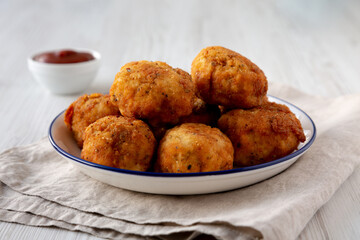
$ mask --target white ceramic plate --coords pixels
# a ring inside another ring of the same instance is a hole
[[[300,144],[297,150],[291,154],[282,158],[266,163],[254,166],[222,171],[198,173],[165,173],[143,172],[127,170],[109,167],[93,163],[80,158],[80,150],[67,127],[64,123],[64,111],[57,116],[51,123],[49,131],[49,140],[57,152],[85,174],[102,182],[121,188],[141,192],[159,194],[179,195],[200,194],[212,193],[236,189],[256,183],[271,177],[285,170],[307,151],[314,141],[316,134],[316,128],[314,123],[310,117],[303,111],[297,107],[283,100],[270,96],[268,100],[287,105],[290,109],[300,120],[306,136],[306,141]]]

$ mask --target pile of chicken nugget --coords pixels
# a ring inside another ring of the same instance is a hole
[[[137,61],[125,64],[117,74],[108,94],[95,93],[81,96],[66,109],[64,120],[81,150],[81,158],[91,162],[111,167],[139,171],[151,171],[167,173],[182,173],[218,171],[261,164],[286,156],[296,150],[300,142],[305,142],[305,136],[300,122],[287,106],[267,101],[268,83],[263,71],[251,61],[238,53],[223,47],[215,46],[202,49],[192,62],[191,75],[182,69],[174,68],[163,62]]]

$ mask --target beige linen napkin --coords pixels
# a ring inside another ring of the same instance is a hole
[[[66,229],[86,232],[100,237],[119,239],[137,239],[145,237],[159,237],[163,239],[193,239],[200,233],[212,235],[220,239],[252,239],[256,238],[275,239],[295,239],[316,211],[326,202],[360,163],[357,135],[360,129],[360,95],[346,96],[332,99],[309,96],[283,85],[270,84],[270,94],[284,99],[298,106],[310,114],[319,129],[317,139],[309,151],[286,171],[270,179],[245,188],[222,193],[192,196],[166,196],[138,193],[124,190],[103,184],[82,174],[53,150],[46,138],[32,145],[10,149],[0,155],[0,177],[1,185],[0,208],[0,220],[38,226],[55,226]]]

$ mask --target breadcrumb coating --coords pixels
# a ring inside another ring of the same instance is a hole
[[[156,141],[152,133],[147,124],[140,120],[133,119],[120,116],[108,116],[98,120],[87,127],[84,136],[84,144],[81,153],[81,157],[86,160],[99,164],[111,167],[140,171],[147,171],[150,167],[151,161],[156,145]]]
[[[247,110],[238,109],[230,111],[220,117],[218,121],[218,126],[231,140],[235,151],[234,160],[234,165],[238,167],[255,165],[271,161],[280,158],[289,154],[296,150],[300,142],[304,142],[306,139],[300,122],[287,106],[271,102],[267,102],[259,107]]]
[[[117,74],[110,90],[111,99],[119,108],[123,116],[131,117],[148,120],[151,125],[159,125],[165,123],[176,124],[179,118],[191,114],[195,98],[195,87],[190,75],[186,72],[180,69],[175,69],[163,62],[137,61],[125,64]]]
[[[236,52],[219,46],[215,46],[202,49],[192,62],[191,73],[192,78],[197,88],[198,93],[203,100],[209,104],[214,104],[221,105],[228,108],[250,108],[258,106],[265,100],[268,87],[267,80],[262,70],[248,59]]]
[[[157,171],[169,173],[178,173],[201,172],[216,171],[232,169],[233,165],[233,156],[234,150],[231,142],[226,135],[222,133],[219,129],[198,123],[186,123],[167,131],[164,137],[159,144],[157,160],[155,167]]]
[[[99,119],[106,116],[113,115],[120,115],[120,111],[110,100],[110,95],[103,95],[99,93],[94,93],[89,95],[86,94],[81,96],[69,106],[65,113],[64,121],[69,130],[72,131],[74,137],[79,147],[82,148],[83,144],[83,134],[87,126]]]

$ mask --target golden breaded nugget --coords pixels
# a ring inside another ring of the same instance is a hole
[[[245,110],[239,109],[230,111],[220,117],[218,121],[218,127],[229,137],[233,144],[235,152],[234,159],[234,165],[238,167],[255,165],[271,161],[280,158],[289,154],[296,150],[300,142],[304,142],[306,139],[300,122],[287,106],[270,102],[268,102],[256,108]]]
[[[179,118],[191,114],[195,97],[195,87],[189,74],[180,69],[175,69],[163,62],[138,61],[125,64],[117,74],[110,90],[111,100],[117,105],[124,116],[147,120],[152,125],[158,125],[164,123],[176,124]]]
[[[159,145],[157,160],[155,167],[157,171],[168,173],[178,173],[201,172],[216,171],[232,169],[233,165],[233,156],[234,150],[231,142],[226,135],[222,133],[219,129],[198,123],[186,123],[169,130],[168,130]]]
[[[255,107],[261,104],[266,96],[268,85],[267,80],[262,70],[248,59],[236,52],[219,46],[203,48],[192,62],[191,73],[192,78],[202,99],[209,104],[216,104],[224,106],[228,108],[250,108]]]
[[[106,166],[124,169],[140,171],[145,171],[149,169],[151,161],[156,145],[156,141],[150,129],[143,121],[119,116],[108,116],[98,120],[87,127],[84,136],[84,143],[81,155],[82,159]]]
[[[111,115],[120,115],[120,111],[110,100],[110,95],[103,95],[99,93],[94,93],[90,95],[84,94],[86,95],[81,96],[69,106],[65,113],[64,121],[67,126],[72,132],[75,139],[79,147],[82,148],[83,144],[83,134],[87,126],[99,119],[106,116]]]

